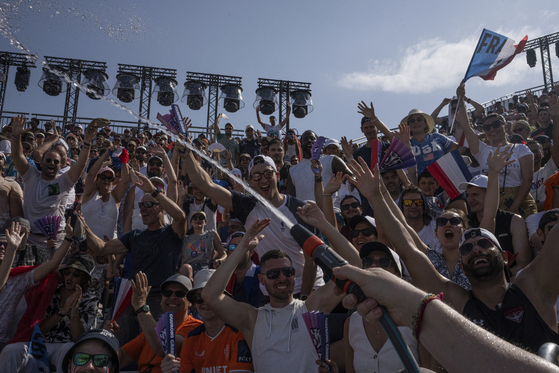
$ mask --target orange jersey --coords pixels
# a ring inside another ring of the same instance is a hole
[[[241,372],[253,372],[252,356],[248,344],[241,333],[237,330],[226,324],[218,335],[212,338],[208,336],[204,325],[201,325],[189,333],[183,345],[180,356],[181,360],[180,373],[218,373]]]
[[[157,355],[146,340],[144,333],[141,333],[140,335],[122,347],[125,353],[132,359],[138,363],[138,369],[140,372],[147,371],[154,373],[161,373],[160,366],[163,358]],[[176,334],[182,336],[186,339],[186,336],[194,329],[201,325],[203,323],[189,315],[188,315],[184,321],[177,327]]]

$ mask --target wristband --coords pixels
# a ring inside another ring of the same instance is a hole
[[[81,145],[83,146],[90,147],[91,145],[91,143],[87,143],[85,142]]]
[[[315,177],[315,182],[322,182],[323,179],[321,175],[320,177]]]
[[[433,300],[437,299],[442,301],[443,294],[442,291],[439,295],[432,294],[428,294],[423,297],[418,307],[418,310],[412,321],[413,330],[413,334],[416,338],[419,342],[419,338],[421,329],[421,323],[424,313],[427,304]]]
[[[160,188],[156,188],[156,190],[151,193],[151,195],[154,199],[163,191]]]
[[[64,241],[65,240],[68,242],[72,243],[74,241],[70,238],[66,237],[64,237]]]

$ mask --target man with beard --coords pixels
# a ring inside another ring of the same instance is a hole
[[[431,215],[429,213],[426,199],[420,189],[414,184],[403,190],[401,197],[398,201],[398,205],[403,213],[406,222],[417,234],[423,243],[434,250],[439,250],[439,242],[435,234],[437,226]]]
[[[381,173],[384,183],[390,195],[394,201],[398,204],[399,198],[403,188],[401,179],[399,177],[396,171],[389,171]]]
[[[240,149],[240,154],[248,154],[252,158],[260,153],[260,145],[257,138],[255,136],[255,131],[253,125],[247,125],[245,132],[246,133],[246,137],[242,139],[239,145]]]
[[[293,166],[289,169],[289,175],[287,181],[286,193],[305,201],[308,200],[316,201],[315,194],[314,183],[322,182],[324,187],[337,172],[341,172],[345,175],[351,173],[343,161],[339,157],[332,155],[321,156],[320,161],[322,164],[322,177],[317,177],[311,168],[312,152],[312,147],[317,138],[316,134],[310,130],[306,130],[301,137],[301,145],[303,154],[303,158],[297,165]]]
[[[138,146],[134,154],[134,157],[137,161],[139,166],[139,170],[142,174],[147,175],[147,166],[146,162],[147,156],[147,149],[143,146]]]
[[[281,140],[274,138],[269,143],[269,155],[274,162],[277,170],[279,170],[278,187],[278,191],[281,193],[285,193],[286,191],[287,180],[289,175],[290,164],[284,161],[284,144]]]
[[[414,283],[417,287],[436,294],[443,292],[445,303],[468,317],[474,322],[513,344],[519,345],[535,354],[541,345],[547,342],[558,343],[557,322],[554,306],[559,293],[559,284],[555,279],[559,262],[559,252],[553,243],[559,239],[559,228],[551,230],[539,256],[520,273],[516,277],[512,284],[508,281],[507,257],[493,234],[485,229],[473,228],[465,232],[460,243],[461,266],[471,285],[471,291],[466,290],[439,274],[424,254],[416,247],[417,237],[416,232],[396,216],[398,212],[381,183],[377,168],[374,177],[363,160],[360,165],[356,163],[352,164],[352,170],[356,179],[355,184],[371,203],[376,212],[384,218],[376,220],[381,228],[385,228],[386,235],[405,263]]]
[[[183,165],[186,169],[193,185],[204,191],[207,196],[229,211],[234,211],[234,217],[240,220],[243,225],[248,226],[258,219],[272,218],[272,224],[263,231],[267,236],[258,246],[255,251],[260,256],[273,249],[281,249],[289,254],[296,270],[295,283],[295,293],[304,296],[311,294],[312,289],[323,285],[322,271],[318,269],[311,258],[303,253],[297,243],[290,234],[286,222],[281,220],[266,206],[253,197],[234,191],[230,191],[214,183],[210,177],[198,164],[190,151],[186,150]],[[306,203],[289,195],[278,193],[277,184],[278,173],[274,162],[270,157],[259,155],[252,160],[249,166],[249,184],[257,193],[289,219],[292,224],[302,223],[311,230],[315,229],[303,222],[296,213],[297,207],[302,206]]]
[[[340,205],[341,215],[344,221],[344,225],[340,226],[340,233],[350,241],[352,240],[351,230],[349,226],[349,223],[352,217],[359,215],[362,215],[363,210],[360,201],[355,196],[351,195],[347,195],[341,200]]]
[[[67,165],[62,163],[64,159],[56,150],[50,150],[42,154],[41,165],[42,171],[38,171],[35,167],[31,167],[22,152],[21,135],[27,131],[24,127],[27,118],[21,115],[13,119],[13,132],[11,136],[12,160],[18,172],[23,177],[24,189],[24,199],[23,212],[26,219],[33,222],[46,216],[60,216],[62,219],[57,236],[57,245],[58,247],[64,238],[65,221],[64,216],[68,199],[73,188],[83,172],[89,157],[90,142],[95,138],[95,122],[103,123],[108,120],[101,118],[93,120],[86,130],[85,137],[85,142],[77,162],[69,168],[67,172],[60,175],[59,170]],[[47,237],[42,234],[38,227],[34,224],[31,228],[31,234],[28,240],[29,244],[38,246],[45,247]]]
[[[222,294],[231,276],[248,251],[258,246],[264,236],[258,234],[270,224],[270,219],[255,221],[239,244],[212,277],[202,292],[202,298],[221,319],[241,331],[251,349],[255,371],[260,372],[311,372],[316,370],[314,362],[318,358],[309,336],[305,329],[302,314],[308,311],[315,311],[329,313],[339,303],[341,296],[333,296],[334,283],[330,282],[316,290],[304,301],[293,298],[295,270],[290,256],[280,250],[270,250],[260,258],[261,272],[258,277],[270,296],[270,303],[258,309],[246,303],[242,303]],[[341,240],[345,241],[340,235]]]

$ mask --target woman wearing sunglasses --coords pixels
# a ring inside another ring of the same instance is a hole
[[[345,373],[386,372],[397,372],[403,369],[404,367],[395,349],[381,325],[379,321],[374,323],[366,322],[359,313],[355,312],[345,321],[344,330],[345,356]],[[359,252],[363,269],[374,268],[381,268],[398,277],[402,278],[402,266],[398,254],[381,242],[368,242],[362,246]],[[418,363],[421,361],[430,362],[430,355],[418,342],[412,334],[412,330],[407,327],[399,327],[400,333]]]
[[[193,281],[194,277],[200,270],[205,269],[217,268],[227,257],[219,236],[214,229],[206,231],[206,214],[200,210],[193,213],[190,221],[191,229],[183,240],[183,246],[180,261],[180,266],[179,273],[189,278]],[[213,260],[215,251],[217,251],[217,257]]]
[[[122,163],[122,175],[115,187],[115,172],[104,164],[109,160],[110,154],[108,150],[91,165],[85,181],[84,192],[82,200],[81,212],[87,224],[93,233],[98,237],[112,239],[117,238],[117,222],[119,205],[124,195],[128,184],[129,178],[128,164]]]
[[[533,183],[534,166],[533,161],[533,154],[525,144],[514,144],[511,158],[518,161],[508,165],[499,177],[500,192],[499,197],[499,208],[520,215],[525,218],[537,212],[535,201],[529,193]],[[471,152],[481,165],[482,173],[486,173],[488,169],[487,160],[490,152],[495,152],[496,147],[509,145],[508,138],[505,128],[506,122],[503,116],[493,113],[486,116],[483,126],[483,130],[487,140],[487,144],[479,140],[469,123],[469,119],[465,110],[459,110],[458,119],[467,139]],[[457,95],[459,99],[458,107],[464,107],[465,88],[463,84],[457,88]]]

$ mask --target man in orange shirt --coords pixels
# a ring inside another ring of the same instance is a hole
[[[198,272],[194,279],[194,287],[188,293],[187,298],[194,306],[205,322],[189,333],[184,343],[184,347],[180,354],[180,359],[176,359],[171,355],[167,355],[161,364],[161,373],[171,373],[179,371],[183,373],[193,373],[217,372],[221,373],[236,372],[254,372],[251,353],[248,344],[240,331],[228,325],[222,320],[218,318],[202,298],[201,294],[203,289],[215,270],[205,269]]]
[[[136,276],[136,280],[133,284],[133,295],[130,303],[134,308],[139,324],[144,332],[118,350],[121,367],[125,367],[134,361],[138,362],[138,372],[161,373],[160,363],[165,355],[155,330],[158,321],[154,319],[146,302],[147,297],[151,288],[148,284],[147,276],[143,272],[139,272]],[[189,304],[186,297],[188,291],[192,290],[192,282],[185,276],[176,273],[161,284],[162,295],[161,306],[163,313],[174,312],[175,325],[176,331],[175,337],[177,356],[179,354],[186,337],[192,330],[199,326],[202,322],[187,314]],[[118,326],[115,322],[105,329],[118,332]]]

